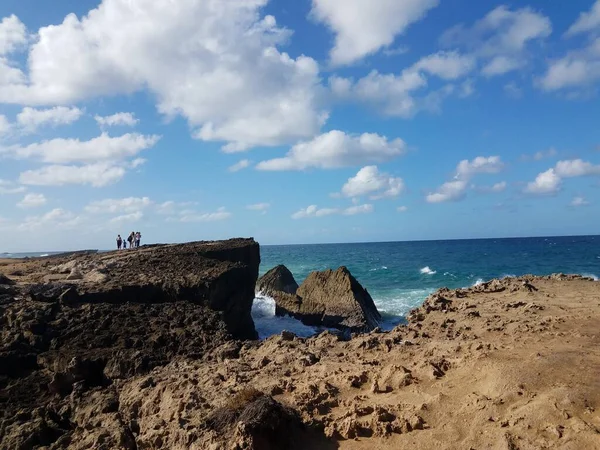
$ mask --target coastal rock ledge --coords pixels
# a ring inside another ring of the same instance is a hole
[[[364,332],[373,330],[377,327],[381,317],[370,295],[352,275],[346,267],[341,267],[336,270],[328,270],[321,272],[312,272],[299,288],[290,271],[284,266],[277,266],[262,277],[257,284],[257,290],[273,298],[276,303],[276,316],[291,316],[310,326],[321,326],[356,332]]]

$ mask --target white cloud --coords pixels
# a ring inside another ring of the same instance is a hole
[[[77,121],[83,115],[84,111],[75,107],[71,107],[57,106],[57,107],[46,109],[38,109],[29,107],[25,107],[16,117],[17,124],[26,132],[35,132],[40,127],[45,125],[54,126],[67,125]]]
[[[315,19],[328,25],[335,34],[335,45],[330,54],[331,61],[335,65],[349,64],[392,44],[396,36],[403,34],[410,25],[424,18],[427,12],[439,4],[439,0],[373,0],[369,2],[362,0],[313,0],[312,15]]]
[[[585,33],[593,31],[600,31],[600,0],[597,0],[594,4],[589,12],[582,12],[579,17],[577,21],[571,26],[567,32],[567,36],[573,36],[578,34]]]
[[[501,75],[516,70],[520,68],[524,65],[523,61],[516,59],[504,56],[497,56],[492,59],[488,64],[486,64],[482,70],[482,74],[487,77],[491,77]]]
[[[562,182],[561,177],[556,174],[555,170],[552,168],[544,172],[539,174],[534,181],[527,184],[525,191],[527,193],[539,195],[543,195],[554,194],[561,190]]]
[[[0,179],[0,195],[15,194],[21,193],[27,190],[26,189],[26,188],[22,186],[16,186],[15,183],[6,180]]]
[[[359,136],[349,135],[341,131],[334,130],[316,137],[313,140],[297,144],[289,151],[285,157],[264,161],[257,165],[257,169],[271,171],[300,170],[311,168],[328,169],[360,165],[365,163],[374,162],[378,163],[387,161],[403,154],[407,145],[400,139],[389,140],[377,134],[365,133]]]
[[[408,207],[406,206],[399,206],[398,208],[397,206],[397,211],[401,213],[407,212],[408,211]]]
[[[7,134],[11,131],[12,125],[9,121],[6,116],[2,115],[0,115],[0,137]]]
[[[111,224],[115,224],[132,223],[138,222],[143,218],[143,214],[141,211],[138,211],[128,214],[121,215],[113,218],[110,221]]]
[[[530,43],[551,36],[552,27],[550,19],[530,8],[523,8],[513,11],[504,6],[499,6],[490,12],[471,27],[467,27],[463,24],[455,26],[444,33],[441,39],[443,45],[454,48],[460,46],[467,48],[476,56],[486,62],[482,70],[483,75],[490,77],[504,74],[522,67],[526,65],[528,60],[527,48]]]
[[[169,218],[170,221],[176,220],[184,223],[203,222],[210,222],[221,221],[226,220],[232,217],[232,214],[225,209],[227,208],[221,207],[216,212],[206,213],[200,213],[193,211],[182,211],[181,216],[175,219]]]
[[[66,104],[102,96],[126,94],[146,90],[155,96],[158,110],[169,118],[183,115],[199,140],[226,142],[225,150],[238,151],[255,146],[274,146],[294,142],[317,134],[327,116],[321,107],[319,69],[315,60],[305,56],[291,57],[277,49],[291,37],[291,31],[278,27],[274,16],[260,16],[268,0],[224,1],[203,1],[193,0],[132,2],[128,0],[104,0],[81,19],[71,13],[61,24],[40,28],[37,33],[38,39],[30,46],[26,72],[10,67],[6,60],[0,66],[0,102],[24,104]]]
[[[455,50],[450,52],[440,52],[424,57],[411,68],[414,70],[423,71],[436,76],[445,80],[454,80],[463,77],[472,71],[475,67],[475,58],[469,55],[462,55]]]
[[[574,207],[578,207],[585,206],[589,205],[589,203],[584,197],[576,196],[578,197],[574,197],[570,204],[570,206]]]
[[[153,146],[158,142],[160,136],[146,136],[135,133],[127,134],[117,137],[111,137],[103,132],[100,136],[87,141],[81,141],[77,139],[67,139],[59,138],[23,146],[14,145],[0,148],[0,155],[4,153],[12,157],[21,159],[26,158],[34,158],[46,163],[66,163],[79,162],[88,163],[100,161],[113,161],[135,156],[140,152]]]
[[[454,84],[448,84],[439,89],[417,95],[421,91],[428,86],[428,75],[435,76],[444,80],[456,80],[470,73],[475,67],[475,59],[452,50],[452,52],[440,52],[424,57],[398,74],[382,74],[375,70],[371,71],[368,75],[355,82],[350,79],[334,76],[329,79],[330,88],[335,96],[343,100],[351,100],[358,101],[373,105],[387,115],[408,118],[412,117],[421,111],[439,112],[443,99],[454,93],[464,99],[473,93],[472,81],[466,80],[458,90]]]
[[[109,163],[97,163],[83,166],[50,165],[39,169],[26,171],[20,174],[19,181],[25,185],[48,186],[60,186],[72,184],[86,185],[90,185],[94,187],[103,187],[115,183],[124,177],[127,170],[121,166],[116,166]]]
[[[357,205],[344,209],[342,212],[343,215],[351,215],[366,214],[371,213],[375,210],[374,209],[373,205],[369,204],[365,204],[361,205]]]
[[[504,164],[499,156],[493,156],[487,157],[479,156],[471,160],[461,160],[457,166],[454,180],[445,183],[435,191],[426,196],[426,201],[430,203],[438,203],[461,200],[465,197],[469,186],[468,181],[474,176],[478,174],[493,174],[498,173],[504,169]],[[502,182],[491,188],[502,189]]]
[[[507,185],[506,181],[503,181],[495,184],[491,187],[491,191],[497,193],[505,191],[507,187]]]
[[[47,203],[46,197],[42,194],[29,193],[25,195],[25,197],[16,205],[20,208],[34,208],[42,206]]]
[[[233,165],[228,168],[228,171],[232,173],[237,172],[246,168],[250,166],[251,162],[251,161],[247,159],[242,159],[244,160],[241,160],[237,163]]]
[[[546,73],[538,80],[538,84],[543,90],[550,91],[556,91],[566,89],[579,89],[587,87],[600,80],[600,37],[595,42],[583,49],[570,52],[564,57],[550,62]]]
[[[60,208],[56,208],[47,213],[40,216],[27,217],[24,222],[19,225],[17,229],[24,231],[32,231],[40,229],[49,229],[53,230],[58,229],[71,229],[77,227],[81,224],[82,220],[81,216],[77,216],[71,212]]]
[[[317,205],[312,205],[298,211],[291,216],[294,219],[314,218],[332,215],[353,215],[370,213],[374,211],[373,205],[369,204],[364,204],[362,205],[355,205],[344,209],[336,208],[318,208]]]
[[[126,112],[121,112],[108,116],[102,116],[96,115],[94,118],[100,127],[125,126],[133,127],[139,123],[139,120],[136,118],[134,113]]]
[[[85,208],[85,212],[96,214],[110,214],[122,212],[130,213],[140,211],[152,205],[152,201],[147,197],[127,197],[129,198],[115,199],[106,199],[89,203]]]
[[[466,195],[467,185],[467,181],[463,180],[456,180],[447,182],[440,186],[436,192],[431,193],[426,196],[426,201],[429,203],[439,203],[451,201],[457,201],[462,199]]]
[[[349,179],[343,186],[341,191],[344,196],[349,197],[359,197],[367,195],[374,200],[386,198],[396,197],[402,193],[404,189],[404,183],[402,179],[394,177],[384,173],[379,172],[377,166],[365,166],[353,177]]]
[[[252,211],[257,211],[265,213],[270,207],[271,205],[268,203],[259,203],[257,204],[249,205],[245,208]]]
[[[583,12],[575,23],[567,30],[566,36],[571,37],[581,34],[588,33],[589,42],[586,47],[569,51],[564,57],[553,60],[548,63],[548,68],[545,74],[537,80],[538,86],[547,91],[572,90],[576,91],[587,88],[600,79],[600,0],[597,0],[589,12]]]
[[[499,156],[495,156],[485,157],[479,156],[471,161],[467,160],[463,160],[458,164],[456,172],[457,172],[457,177],[467,179],[478,173],[484,173],[491,174],[501,172],[504,168],[504,164]]]
[[[552,158],[558,156],[558,151],[554,148],[552,147],[548,149],[536,152],[536,153],[531,156],[527,155],[523,155],[522,158],[524,160],[532,159],[536,161],[540,161],[547,158]]]
[[[4,18],[0,24],[0,56],[8,54],[23,46],[27,43],[27,30],[25,26],[15,15],[13,15]]]
[[[592,163],[584,161],[580,159],[573,160],[568,160],[560,161],[556,164],[555,171],[557,176],[564,178],[596,175],[600,175],[600,165],[593,165]]]

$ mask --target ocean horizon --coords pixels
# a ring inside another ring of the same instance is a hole
[[[600,273],[600,235],[586,236],[569,236],[514,238],[487,238],[440,240],[350,243],[261,245],[261,257],[260,276],[279,264],[285,265],[293,274],[299,284],[313,271],[319,271],[346,266],[354,276],[370,293],[383,317],[382,328],[390,329],[402,323],[408,311],[421,305],[428,295],[443,287],[454,289],[469,287],[491,279],[530,274],[535,275],[549,275],[553,273],[566,273],[584,275],[598,280]],[[258,294],[254,301],[252,313],[260,337],[264,338],[288,329],[300,336],[309,336],[321,330],[314,327],[309,327],[292,318],[275,317],[275,303],[273,299]],[[48,252],[0,253],[0,257],[17,258],[50,256],[66,252]]]

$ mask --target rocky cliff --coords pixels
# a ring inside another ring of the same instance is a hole
[[[204,242],[144,247],[139,249],[99,254],[84,254],[33,260],[5,261],[0,264],[11,269],[7,275],[0,277],[0,387],[0,435],[12,435],[12,448],[47,445],[68,434],[73,426],[71,412],[59,400],[75,392],[109,387],[119,380],[142,374],[180,357],[195,360],[214,359],[213,350],[232,339],[257,339],[257,334],[251,316],[251,309],[260,260],[259,245],[251,239],[237,239],[223,242]]]

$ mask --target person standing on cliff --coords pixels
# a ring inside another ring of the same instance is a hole
[[[120,233],[117,237],[117,246],[118,250],[120,250],[122,246],[123,242],[122,237],[121,239]]]
[[[138,230],[135,235],[135,242],[136,248],[139,248],[141,239],[141,234]]]
[[[127,239],[128,243],[129,243],[129,247],[130,249],[133,248],[134,244],[134,232],[131,232]]]

